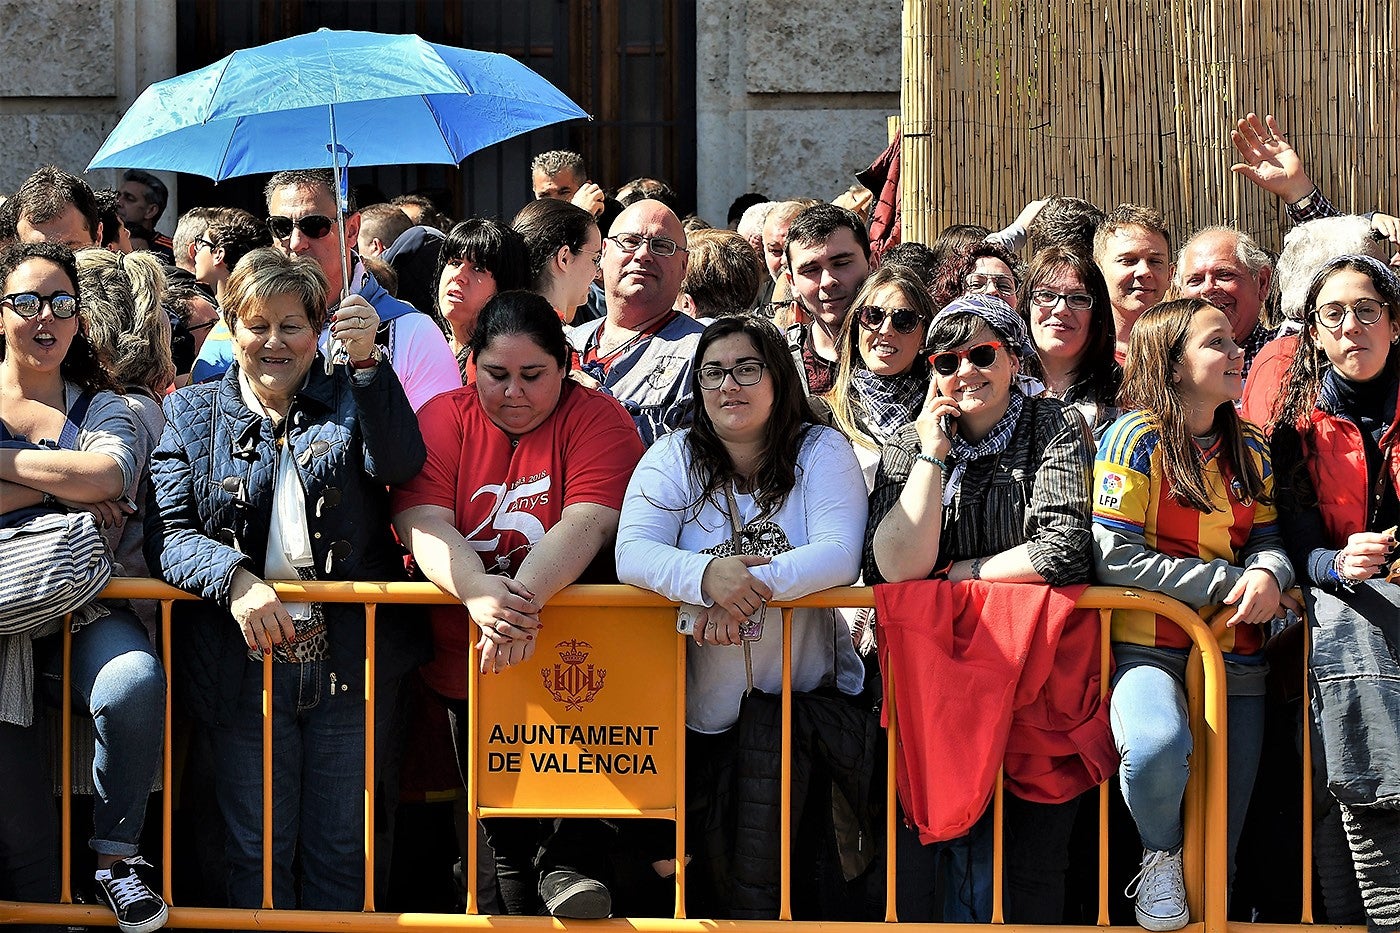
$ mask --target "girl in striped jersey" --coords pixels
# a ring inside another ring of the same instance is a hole
[[[1166,301],[1143,315],[1133,327],[1119,402],[1125,413],[1108,428],[1097,453],[1092,490],[1095,564],[1101,582],[1159,591],[1192,606],[1206,619],[1223,610],[1227,620],[1219,641],[1227,661],[1229,761],[1228,840],[1231,866],[1255,776],[1262,740],[1265,662],[1261,653],[1265,623],[1297,604],[1284,594],[1294,577],[1276,528],[1268,447],[1257,427],[1240,419],[1233,404],[1241,397],[1244,356],[1223,313],[1201,299]],[[1171,621],[1146,611],[1115,610],[1110,628],[1117,668],[1111,705],[1112,728],[1122,758],[1120,784],[1144,845],[1142,870],[1127,893],[1136,898],[1136,920],[1148,930],[1177,930],[1189,921],[1181,864],[1182,827],[1181,806],[1192,748],[1183,682],[1190,641]]]

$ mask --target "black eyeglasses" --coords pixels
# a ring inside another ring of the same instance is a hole
[[[198,245],[208,247],[212,252],[218,248],[217,244],[206,238],[202,237],[198,237],[193,241]]]
[[[727,368],[711,365],[700,368],[696,373],[701,389],[711,391],[719,389],[730,375],[737,385],[745,387],[755,385],[761,380],[766,364],[761,362],[751,361],[739,363],[733,367]]]
[[[1043,308],[1053,308],[1059,301],[1063,300],[1067,308],[1074,311],[1082,311],[1092,309],[1094,302],[1093,296],[1086,293],[1076,293],[1070,294],[1060,293],[1047,289],[1034,289],[1030,296],[1034,305]]]
[[[865,329],[873,332],[878,330],[888,316],[894,330],[902,334],[912,334],[920,325],[924,319],[923,315],[913,309],[903,308],[886,309],[875,305],[864,305],[856,309],[858,323]]]
[[[61,291],[42,296],[35,292],[23,292],[7,294],[0,301],[0,306],[8,305],[23,319],[32,319],[39,315],[44,304],[48,303],[52,316],[56,319],[70,319],[78,313],[77,299],[71,294]]]
[[[633,233],[624,233],[606,237],[628,253],[634,253],[647,243],[651,252],[660,257],[668,257],[673,255],[678,251],[687,252],[686,248],[681,246],[670,238],[661,236],[649,236]]]
[[[306,236],[312,239],[321,239],[328,235],[335,223],[335,218],[317,214],[308,214],[296,220],[283,216],[274,215],[267,218],[267,226],[272,236],[281,242],[290,239],[294,228],[299,230]]]
[[[1350,306],[1337,302],[1329,303],[1318,307],[1314,313],[1316,320],[1329,330],[1338,330],[1343,324],[1349,311],[1359,323],[1365,326],[1373,325],[1379,321],[1387,306],[1383,303],[1372,299],[1362,298]]]
[[[982,369],[990,368],[995,362],[998,350],[1004,345],[997,341],[977,345],[965,350],[940,352],[929,357],[930,362],[937,373],[945,377],[954,375],[960,367],[962,359],[966,359],[975,367]]]

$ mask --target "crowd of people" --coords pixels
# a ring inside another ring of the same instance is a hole
[[[207,804],[195,843],[215,867],[207,904],[356,911],[393,864],[399,777],[440,750],[467,783],[470,677],[507,672],[535,656],[543,607],[573,582],[628,582],[673,600],[686,650],[687,915],[760,920],[778,916],[777,765],[785,619],[768,604],[855,582],[878,586],[876,611],[802,609],[792,615],[795,916],[831,920],[881,919],[884,884],[883,688],[892,682],[900,710],[896,887],[900,920],[988,922],[993,914],[991,789],[1006,754],[1004,919],[1012,923],[1067,923],[1081,796],[1114,775],[1138,841],[1128,899],[1141,927],[1166,932],[1186,925],[1182,801],[1193,758],[1185,685],[1189,640],[1170,620],[1136,609],[1111,613],[1112,691],[1099,701],[1099,614],[1074,612],[1075,593],[1094,582],[1158,591],[1196,610],[1218,637],[1228,682],[1228,849],[1232,877],[1265,750],[1272,685],[1301,669],[1305,639],[1312,699],[1286,732],[1314,735],[1316,867],[1328,921],[1400,930],[1400,561],[1395,562],[1400,508],[1400,218],[1337,212],[1273,119],[1248,115],[1232,134],[1240,175],[1284,201],[1291,224],[1277,257],[1229,225],[1193,231],[1176,253],[1159,209],[1057,196],[1032,203],[1003,230],[955,224],[926,244],[899,240],[898,223],[863,200],[737,198],[723,230],[686,215],[666,182],[642,178],[605,193],[574,152],[544,152],[532,163],[534,197],[512,219],[450,220],[426,197],[338,196],[328,170],[280,171],[265,184],[266,218],[228,207],[191,207],[168,239],[154,232],[169,199],[158,177],[133,169],[111,193],[49,165],[0,204],[0,547],[7,556],[72,545],[38,533],[59,513],[102,535],[115,574],[156,577],[201,598],[174,604],[172,682],[165,683],[152,604],[102,598],[73,608],[71,680],[61,683],[64,616],[42,611],[0,629],[0,898],[53,902],[61,876],[50,719],[64,689],[77,700],[75,790],[91,795],[92,893],[126,933],[151,933],[167,922],[146,811],[160,780],[166,690],[173,694],[181,805]],[[644,820],[485,819],[485,869],[473,884],[490,912],[577,918],[671,915],[676,867],[672,825]],[[380,606],[374,633],[377,879],[364,878],[366,622],[358,605],[284,602],[268,581],[428,579],[457,600],[450,606]],[[272,667],[272,891],[263,891],[263,667]]]

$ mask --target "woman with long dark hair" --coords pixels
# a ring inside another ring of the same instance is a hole
[[[478,317],[488,301],[499,292],[526,287],[527,254],[521,237],[512,229],[488,218],[471,218],[455,224],[442,243],[434,276],[437,316],[459,365],[463,382],[471,382],[475,374],[469,363],[469,345]]]
[[[701,336],[690,377],[699,406],[692,427],[658,440],[643,457],[628,488],[617,535],[618,578],[682,603],[681,618],[694,641],[687,657],[688,787],[700,789],[686,821],[698,831],[689,837],[695,860],[688,875],[709,916],[724,916],[736,909],[735,881],[719,866],[727,853],[702,850],[706,834],[698,830],[716,818],[736,748],[741,701],[749,687],[775,694],[781,690],[783,615],[766,604],[853,582],[857,577],[866,505],[864,484],[849,444],[839,432],[814,423],[795,365],[776,326],[755,316],[718,318]],[[795,692],[828,687],[847,697],[860,694],[864,675],[847,627],[830,610],[802,609],[793,611],[792,685]]]
[[[570,203],[550,198],[541,198],[527,204],[514,218],[511,226],[523,238],[528,254],[528,288],[548,299],[563,323],[572,324],[578,308],[587,302],[591,285],[597,277],[601,262],[603,239],[597,222],[592,214]]]
[[[1396,525],[1400,520],[1400,452],[1397,407],[1400,397],[1400,278],[1372,256],[1346,255],[1328,262],[1313,279],[1304,305],[1306,316],[1271,439],[1278,480],[1279,519],[1296,573],[1303,582],[1309,627],[1312,714],[1321,743],[1326,788],[1337,801],[1369,924],[1376,930],[1400,927],[1400,862],[1377,856],[1400,851],[1400,669],[1400,635],[1395,624],[1400,617],[1400,569],[1395,565]]]

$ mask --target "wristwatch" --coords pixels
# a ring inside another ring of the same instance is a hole
[[[379,364],[384,359],[384,350],[376,343],[372,348],[369,356],[362,360],[351,360],[350,364],[352,368],[358,370],[371,368]]]

